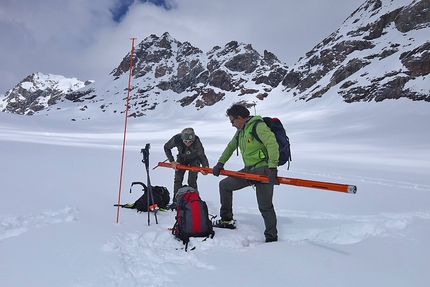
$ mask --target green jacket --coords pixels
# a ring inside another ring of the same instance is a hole
[[[256,132],[263,143],[261,143],[251,135],[253,126],[257,120],[262,120],[262,116],[253,116],[247,121],[242,129],[237,131],[234,136],[228,144],[218,161],[225,164],[239,145],[245,167],[252,168],[256,168],[264,166],[268,166],[270,168],[277,168],[277,166],[279,155],[279,147],[274,134],[264,122],[257,123]]]

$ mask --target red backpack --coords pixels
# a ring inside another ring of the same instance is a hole
[[[185,251],[187,251],[190,236],[191,237],[205,237],[205,241],[208,237],[213,238],[215,234],[212,223],[209,217],[208,208],[206,202],[201,199],[197,190],[188,186],[184,186],[177,191],[176,198],[176,221],[172,229],[172,234],[177,238],[182,241],[185,246]]]

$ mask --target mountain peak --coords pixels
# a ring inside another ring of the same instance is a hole
[[[412,100],[421,100],[430,101],[430,92],[428,88],[421,89],[422,83],[430,81],[429,72],[430,60],[430,53],[427,37],[430,26],[430,1],[414,1],[408,5],[404,5],[404,1],[396,0],[392,1],[368,0],[348,17],[340,28],[316,46],[289,71],[282,83],[286,87],[284,91],[293,94],[306,101],[321,97],[330,91],[338,94],[343,97],[345,102],[369,101],[373,100],[378,101],[389,99],[408,98]]]
[[[61,75],[45,74],[40,72],[36,72],[26,77],[13,88],[8,91],[0,101],[0,105],[1,111],[27,115],[31,115],[36,112],[44,109],[55,103],[55,100],[66,94],[82,88],[94,81],[81,81],[76,78],[67,78]]]
[[[293,67],[288,67],[272,53],[266,50],[262,55],[249,44],[232,40],[223,46],[215,46],[206,53],[189,43],[177,41],[167,31],[160,36],[152,34],[138,44],[133,55],[129,106],[130,116],[139,117],[156,110],[160,111],[166,103],[171,102],[180,108],[207,109],[221,102],[230,104],[237,102],[250,105],[263,100],[277,105],[291,101],[308,101],[328,95],[337,96],[347,103],[363,101],[381,101],[389,99],[407,98],[416,101],[430,101],[430,42],[428,36],[430,29],[430,1],[413,1],[405,5],[405,0],[368,0],[349,16],[340,27],[309,51]],[[51,98],[47,105],[32,106],[36,92],[4,102],[1,110],[23,114],[31,114],[56,103],[56,110],[61,110],[66,103],[69,110],[71,105],[83,113],[89,110],[100,112],[124,112],[124,101],[128,94],[128,82],[131,56],[129,52],[105,80],[68,92],[44,94],[44,98]],[[34,76],[28,82],[33,84],[45,76]],[[46,76],[49,88],[56,85]],[[23,95],[18,88],[13,95]],[[37,91],[43,91],[41,83]]]

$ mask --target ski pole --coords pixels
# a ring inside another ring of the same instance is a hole
[[[142,162],[144,163],[147,175],[147,187],[148,191],[147,195],[148,211],[148,227],[150,224],[150,211],[154,211],[154,215],[156,223],[157,224],[158,224],[157,213],[158,208],[154,208],[154,205],[150,205],[150,202],[154,202],[152,186],[151,184],[149,172],[149,153],[150,145],[148,142],[145,147],[145,148],[141,149],[141,154],[142,152],[143,156]]]
[[[320,189],[341,192],[355,194],[357,191],[357,187],[353,185],[334,183],[292,178],[278,176],[277,178],[280,184],[292,185],[310,188]],[[264,182],[269,182],[267,175],[249,173],[245,172],[237,171],[225,170],[221,170],[220,175],[242,178]],[[197,172],[201,172],[212,173],[212,168],[208,168],[195,166],[189,166],[178,164],[176,166],[177,169],[188,170]],[[157,166],[172,168],[171,163],[159,162]]]

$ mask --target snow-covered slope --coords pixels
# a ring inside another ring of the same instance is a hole
[[[274,203],[278,218],[279,242],[264,244],[263,222],[256,205],[254,190],[250,187],[234,193],[234,213],[239,227],[235,230],[217,230],[213,240],[192,239],[193,252],[184,252],[169,230],[174,222],[174,212],[157,213],[158,225],[151,213],[149,227],[147,213],[139,214],[132,210],[121,210],[116,224],[117,209],[112,205],[118,201],[124,117],[115,114],[90,121],[70,121],[70,110],[50,116],[25,117],[0,112],[1,151],[0,175],[2,206],[0,210],[0,277],[4,286],[82,287],[87,286],[241,286],[388,286],[395,287],[412,286],[423,287],[428,285],[430,210],[430,147],[430,109],[425,103],[406,100],[346,104],[335,94],[329,94],[327,99],[292,102],[287,106],[271,105],[265,100],[255,106],[257,114],[277,116],[283,121],[292,142],[293,161],[289,172],[282,166],[278,174],[288,177],[351,184],[359,187],[356,195],[284,185],[275,187]],[[208,113],[191,109],[176,110],[176,103],[165,104],[167,109],[175,112],[158,117],[129,118],[121,194],[121,203],[134,202],[141,194],[139,187],[129,193],[130,182],[147,180],[140,150],[150,143],[150,177],[153,185],[164,185],[171,191],[173,184],[173,170],[163,168],[151,169],[164,160],[163,145],[171,136],[188,126],[193,126],[204,145],[210,164],[214,165],[234,131],[225,115],[227,104],[222,102]],[[208,204],[210,213],[219,214],[218,182],[221,178],[200,175],[198,182],[201,195]],[[226,165],[227,169],[236,170],[242,167],[241,158],[234,155]]]

